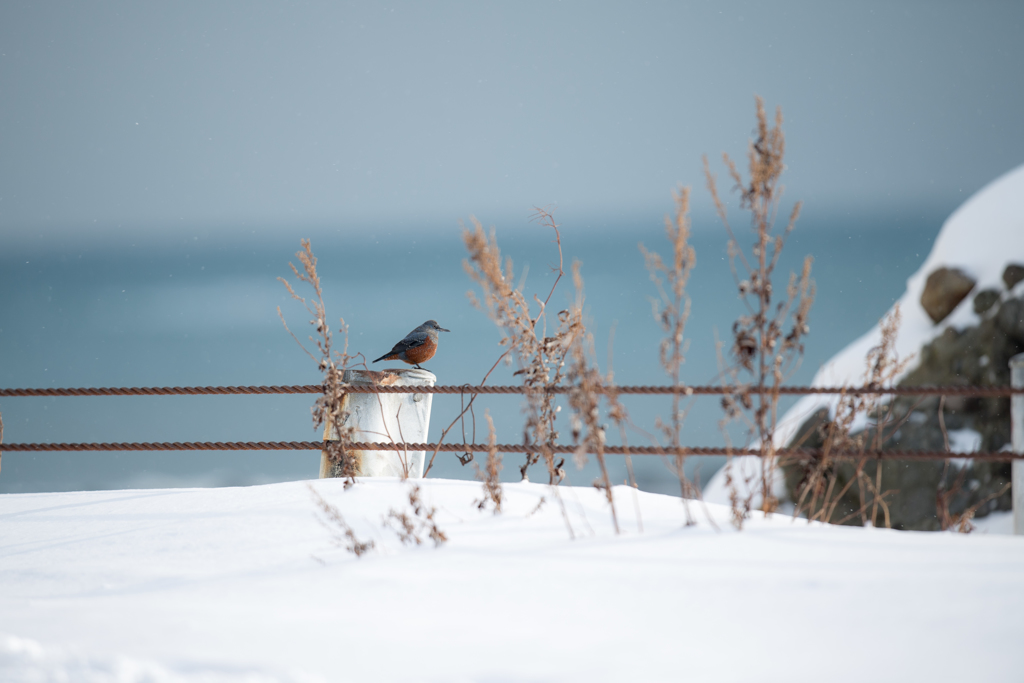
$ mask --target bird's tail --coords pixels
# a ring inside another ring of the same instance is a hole
[[[380,361],[389,359],[393,354],[389,353],[371,362],[375,363]]]

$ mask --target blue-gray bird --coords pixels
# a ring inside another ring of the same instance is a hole
[[[396,344],[391,351],[371,362],[375,363],[382,360],[400,360],[422,370],[420,364],[432,358],[438,346],[438,331],[450,332],[433,320],[429,320],[410,332],[406,337]]]

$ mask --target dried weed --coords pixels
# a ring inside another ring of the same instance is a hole
[[[410,507],[410,511],[403,511],[392,508],[383,520],[383,525],[395,531],[402,543],[420,545],[428,539],[434,542],[435,548],[441,545],[448,540],[446,533],[440,529],[435,519],[436,508],[426,506],[421,499],[421,490],[418,484],[413,484],[410,489],[408,498]]]
[[[310,321],[316,332],[316,337],[310,335],[309,340],[315,344],[316,354],[307,349],[290,329],[279,307],[277,311],[286,329],[308,356],[317,364],[324,377],[322,383],[324,390],[311,409],[315,429],[327,424],[328,432],[337,434],[337,440],[325,441],[324,447],[330,469],[326,476],[351,478],[356,474],[351,463],[344,455],[355,429],[350,426],[345,426],[348,416],[343,403],[345,385],[343,381],[344,373],[349,364],[361,355],[348,355],[348,328],[343,319],[339,319],[339,331],[342,337],[341,350],[334,348],[333,334],[328,324],[321,283],[316,267],[317,260],[311,248],[310,240],[304,238],[301,242],[302,250],[297,252],[296,256],[302,266],[301,272],[294,264],[289,263],[297,282],[309,285],[313,291],[313,295],[309,300],[298,295],[292,285],[284,278],[277,278],[284,284],[292,298],[300,302],[312,317]]]
[[[595,354],[592,334],[586,331],[581,321],[579,332],[571,341],[569,367],[567,374],[571,387],[567,397],[572,414],[571,421],[573,443],[576,447],[574,461],[580,469],[587,463],[587,453],[594,453],[602,476],[593,483],[594,487],[603,492],[609,504],[613,523],[616,533],[620,531],[611,482],[609,477],[604,450],[607,438],[606,429],[600,418],[600,405],[603,397],[610,406],[609,416],[620,425],[624,425],[628,417],[617,397],[605,391],[612,377],[603,378],[593,358]],[[573,263],[572,272],[576,298],[572,309],[582,311],[584,297],[583,282],[580,262]]]
[[[964,490],[964,485],[968,469],[966,465],[960,466],[953,480],[949,484],[949,471],[952,465],[951,460],[947,458],[944,462],[943,470],[939,480],[936,496],[936,510],[941,529],[945,531],[953,528],[960,533],[969,533],[974,530],[973,519],[979,509],[1006,493],[1012,487],[1012,482],[1008,482],[1000,489],[993,491],[958,514],[952,513],[950,507],[955,498]],[[950,452],[949,438],[944,416],[945,396],[940,398],[938,410],[938,419],[944,442],[945,451]]]
[[[464,269],[481,290],[482,300],[472,291],[468,292],[469,299],[476,306],[483,309],[502,333],[500,344],[506,347],[503,358],[513,358],[519,368],[514,374],[522,377],[523,383],[530,390],[526,395],[524,434],[524,443],[536,445],[540,453],[528,453],[520,474],[527,480],[527,469],[542,457],[548,469],[550,485],[558,484],[564,476],[563,462],[557,462],[552,448],[559,436],[556,426],[557,407],[550,389],[561,382],[566,357],[575,338],[584,331],[581,311],[575,307],[557,312],[558,324],[551,336],[547,335],[548,322],[547,307],[560,279],[564,275],[560,234],[551,214],[538,208],[534,219],[555,232],[559,255],[558,274],[546,299],[542,301],[535,294],[533,311],[522,289],[513,287],[514,273],[511,257],[503,261],[493,228],[489,237],[478,220],[472,219],[472,229],[464,228],[463,239],[470,257],[464,261]]]
[[[359,557],[373,549],[376,545],[373,540],[362,542],[356,536],[352,528],[348,525],[339,509],[324,499],[311,484],[306,484],[313,499],[320,512],[317,516],[318,522],[325,527],[331,535],[333,542],[340,547],[344,547],[348,551]]]
[[[503,500],[503,492],[500,480],[500,473],[503,467],[501,454],[496,449],[497,439],[492,418],[490,416],[489,412],[485,412],[485,417],[488,427],[488,439],[489,449],[486,462],[486,466],[483,470],[474,462],[476,476],[483,484],[483,497],[478,501],[474,501],[479,510],[485,510],[489,505],[493,507],[494,514],[500,514]]]
[[[881,512],[884,526],[890,527],[890,520],[887,499],[894,492],[882,490],[882,467],[874,460],[874,478],[867,473],[868,457],[861,457],[856,461],[852,475],[844,482],[843,463],[830,456],[835,451],[862,452],[869,449],[880,450],[882,446],[903,423],[904,419],[896,414],[893,403],[876,394],[842,394],[838,400],[833,418],[819,428],[823,444],[820,456],[811,460],[796,460],[786,465],[798,467],[801,471],[794,516],[806,515],[809,520],[843,523],[859,515],[862,525],[878,526],[878,517]],[[900,359],[894,348],[902,316],[898,305],[880,322],[881,342],[870,349],[866,357],[865,386],[874,387],[891,386],[906,368],[912,358]],[[858,488],[859,508],[836,522],[833,518],[839,503],[855,483]],[[872,428],[850,435],[859,416],[866,416],[873,421]]]
[[[689,207],[690,187],[681,187],[672,194],[676,204],[675,218],[665,217],[666,236],[672,248],[671,262],[667,265],[658,253],[647,250],[641,242],[638,246],[643,255],[648,272],[657,289],[659,296],[651,299],[653,315],[665,334],[660,344],[659,357],[663,369],[677,388],[683,387],[681,372],[689,342],[683,337],[690,310],[690,299],[686,292],[686,285],[696,260],[695,249],[689,244],[690,228]],[[673,394],[671,419],[666,423],[658,416],[656,423],[664,438],[667,446],[676,452],[669,468],[678,479],[686,515],[686,525],[695,523],[687,500],[700,497],[699,489],[685,476],[686,449],[681,445],[681,432],[686,413],[681,406],[682,397],[678,392]]]
[[[778,418],[779,387],[798,365],[804,351],[803,338],[809,333],[808,316],[815,292],[810,276],[812,257],[805,257],[801,276],[791,273],[784,300],[774,302],[772,278],[787,237],[793,229],[802,205],[797,202],[784,229],[774,230],[783,188],[779,183],[784,167],[785,138],[782,129],[782,110],[777,110],[774,126],[769,127],[762,99],[756,98],[757,132],[748,149],[748,180],[744,180],[730,157],[723,153],[723,159],[740,199],[740,208],[749,213],[754,239],[749,258],[737,240],[718,192],[715,178],[705,157],[704,161],[707,186],[729,237],[728,253],[739,296],[748,311],[734,322],[731,361],[723,370],[723,380],[747,388],[723,399],[723,432],[730,441],[724,426],[731,421],[739,421],[746,426],[749,442],[759,442],[761,461],[759,481],[745,481],[746,487],[737,486],[731,458],[725,468],[730,490],[733,522],[739,529],[750,513],[755,495],[760,493],[763,512],[771,514],[779,505],[773,491],[777,464],[774,439]]]

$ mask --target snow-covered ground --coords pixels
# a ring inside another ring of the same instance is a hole
[[[605,502],[593,488],[560,489],[575,540],[549,487],[536,484],[506,484],[506,511],[498,516],[475,509],[482,488],[471,481],[426,480],[420,484],[450,542],[442,546],[404,546],[380,522],[390,508],[407,508],[408,482],[376,478],[345,491],[337,479],[312,484],[341,511],[362,540],[373,539],[378,547],[360,559],[332,546],[304,481],[242,488],[107,491],[0,495],[0,681],[148,682],[183,681],[1013,681],[1024,680],[1024,538],[979,534],[921,533],[811,525],[782,516],[753,518],[742,533],[729,526],[726,507],[707,506],[719,529],[696,507],[697,526],[685,527],[681,499],[615,488],[623,534],[614,535]]]
[[[944,223],[925,262],[907,281],[907,289],[897,303],[902,317],[895,348],[900,358],[909,358],[950,326],[959,329],[978,324],[979,319],[973,310],[973,295],[985,289],[1005,290],[1001,277],[1007,263],[1024,263],[1024,164],[998,178],[968,199]],[[975,288],[946,319],[935,325],[919,302],[928,276],[939,267],[958,268],[976,280]],[[866,378],[866,354],[881,341],[880,327],[876,325],[822,366],[813,378],[812,387],[861,385]],[[834,396],[810,395],[802,398],[780,419],[775,441],[780,448],[789,442],[801,424],[822,406],[834,407],[838,399]],[[728,501],[724,467],[711,478],[704,490],[704,499],[721,503]],[[754,457],[736,458],[733,466],[744,472],[759,472],[760,461]],[[1024,289],[1024,281],[1015,287],[1013,294],[1018,296]],[[776,496],[785,496],[780,479]],[[914,368],[912,361],[906,372]]]

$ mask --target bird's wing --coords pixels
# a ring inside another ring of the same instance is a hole
[[[408,350],[424,344],[429,336],[424,333],[420,332],[413,332],[394,346],[391,352],[393,354]]]

